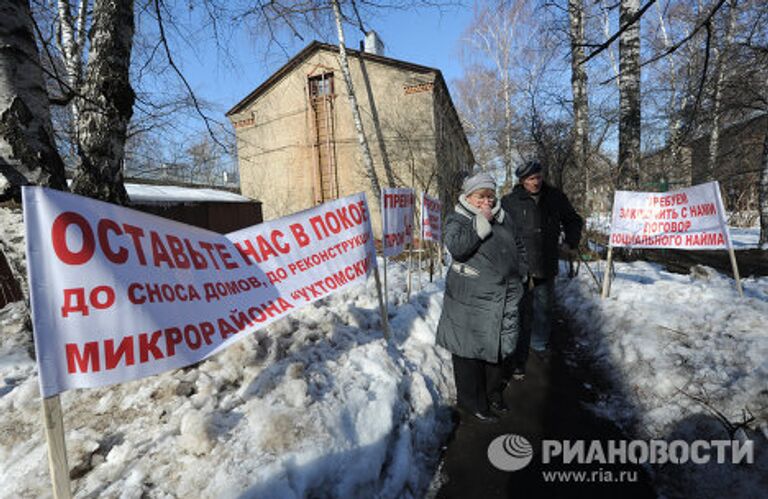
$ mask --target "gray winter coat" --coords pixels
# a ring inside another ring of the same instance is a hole
[[[523,242],[516,233],[510,217],[506,216],[498,201],[493,209],[494,217],[490,223],[462,196],[454,211],[447,216],[444,233],[445,243],[454,260],[447,274],[442,314],[437,328],[437,344],[461,357],[483,360],[494,363],[511,354],[514,350],[519,330],[518,305],[523,293],[521,277],[527,274],[527,262]]]

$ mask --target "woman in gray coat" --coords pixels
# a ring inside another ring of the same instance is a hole
[[[527,275],[527,264],[524,246],[495,194],[495,183],[492,177],[484,172],[465,179],[459,201],[453,212],[447,216],[444,234],[445,244],[453,259],[446,278],[443,308],[437,331],[437,343],[452,353],[458,406],[481,421],[490,422],[498,420],[490,410],[507,412],[502,395],[507,380],[502,365],[515,352],[519,329],[518,305],[523,294],[522,276]]]

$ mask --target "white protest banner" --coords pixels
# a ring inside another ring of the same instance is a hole
[[[413,222],[414,205],[415,197],[412,189],[402,188],[383,188],[382,193],[382,233],[383,253],[384,257],[398,256],[404,249],[405,245],[412,242]]]
[[[686,250],[725,249],[730,247],[730,239],[719,188],[716,181],[665,193],[616,191],[614,200],[611,229],[610,244],[614,247],[653,248],[674,248]]]
[[[433,198],[422,192],[421,207],[422,205],[422,241],[434,241],[439,243],[441,240],[441,204],[439,200]]]
[[[376,263],[367,202],[363,193],[327,203],[303,212],[224,235],[103,202],[40,187],[23,188],[23,200],[32,313],[42,395],[48,398],[68,389],[94,387],[127,381],[195,363],[221,350],[243,337],[303,306],[342,289],[364,282]]]

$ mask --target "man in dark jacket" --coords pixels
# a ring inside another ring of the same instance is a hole
[[[516,229],[523,239],[528,259],[530,277],[523,303],[523,329],[519,346],[526,353],[529,347],[546,356],[551,332],[552,310],[554,302],[554,279],[558,272],[559,248],[571,253],[577,249],[581,236],[583,221],[562,191],[543,182],[543,166],[538,161],[529,161],[517,168],[516,172],[519,182],[510,193],[502,198],[502,206],[512,219]],[[515,378],[521,379],[524,374],[524,362],[514,370]],[[564,232],[564,244],[559,245],[560,233]]]

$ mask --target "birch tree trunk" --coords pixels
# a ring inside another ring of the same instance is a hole
[[[670,119],[668,145],[670,150],[671,160],[670,164],[677,168],[681,163],[682,130],[683,126],[681,113],[686,108],[689,94],[683,90],[678,112],[674,112],[677,101],[678,90],[676,77],[677,71],[674,57],[666,57],[667,70],[670,81],[670,93],[667,106],[672,115]],[[665,50],[670,48],[672,44],[666,28],[666,23],[662,14],[662,8],[658,2],[655,6],[658,18],[658,22]],[[690,66],[686,71],[690,72]]]
[[[620,36],[619,45],[620,74],[619,79],[620,102],[619,142],[617,186],[629,190],[637,190],[639,186],[640,159],[641,121],[640,94],[640,38],[639,19],[633,25],[628,27]],[[624,26],[636,15],[639,9],[639,0],[621,0],[620,7],[620,25]]]
[[[94,0],[93,19],[90,34],[90,45],[87,72],[82,87],[83,100],[79,120],[76,124],[78,140],[78,169],[72,187],[74,192],[91,197],[124,205],[128,200],[123,181],[123,161],[127,127],[132,115],[135,96],[129,80],[129,69],[134,29],[133,0]]]
[[[765,249],[768,244],[768,118],[764,118],[766,123],[764,133],[761,167],[758,196],[760,215],[760,226],[759,245]],[[768,91],[768,82],[766,82],[766,91]]]
[[[4,0],[0,4],[0,200],[19,197],[21,185],[35,184],[66,190],[64,166],[56,148],[51,121],[48,98],[31,20],[29,0]]]
[[[571,49],[571,82],[573,98],[573,120],[571,153],[578,178],[583,178],[584,182],[576,196],[576,202],[583,212],[586,207],[589,185],[589,175],[587,169],[587,160],[589,148],[589,115],[587,85],[587,75],[585,66],[580,63],[584,56],[584,11],[583,0],[568,0]]]
[[[331,4],[333,9],[339,44],[339,59],[342,72],[346,86],[361,153],[366,173],[371,183],[371,187],[377,199],[377,206],[381,206],[381,192],[380,183],[373,162],[368,142],[365,135],[357,99],[352,80],[346,51],[341,14],[338,0],[331,0]]]
[[[715,180],[717,172],[717,163],[719,151],[719,146],[720,130],[722,118],[722,94],[728,63],[728,56],[733,40],[733,31],[735,22],[736,0],[729,1],[729,12],[722,43],[719,47],[716,43],[714,50],[715,66],[715,71],[713,95],[713,109],[708,156],[707,175],[710,180]]]
[[[58,28],[61,34],[59,45],[59,49],[64,59],[64,64],[66,71],[66,82],[69,87],[66,93],[78,93],[82,82],[84,61],[83,54],[86,38],[86,29],[85,29],[89,0],[81,0],[77,10],[77,17],[73,19],[71,2],[67,0],[58,0],[57,4],[58,14]],[[80,100],[76,96],[69,104],[73,123],[78,123]]]

